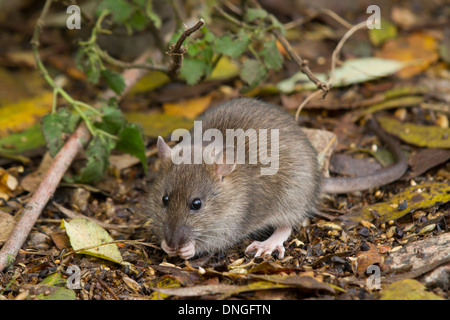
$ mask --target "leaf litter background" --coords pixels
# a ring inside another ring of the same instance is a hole
[[[146,176],[136,157],[118,153],[111,155],[109,169],[103,180],[93,186],[62,182],[18,255],[15,266],[0,274],[0,299],[228,299],[448,299],[450,283],[449,182],[450,47],[449,8],[444,1],[414,1],[401,4],[379,1],[383,18],[381,30],[356,32],[345,45],[340,58],[344,63],[337,68],[334,88],[325,99],[316,98],[306,105],[299,118],[302,126],[331,130],[339,139],[330,166],[330,174],[351,175],[371,172],[391,162],[390,154],[382,148],[376,138],[364,130],[364,116],[376,113],[383,129],[401,140],[403,150],[409,157],[409,170],[399,181],[380,188],[346,195],[323,197],[319,213],[293,234],[286,245],[286,257],[280,261],[275,257],[255,258],[243,254],[249,239],[222,254],[190,261],[167,257],[149,232],[150,221],[138,213],[139,203],[159,164],[154,151],[155,137],[168,135],[176,128],[191,126],[193,120],[210,106],[239,95],[244,85],[238,77],[240,70],[231,60],[221,59],[209,79],[196,85],[170,82],[168,76],[152,71],[134,87],[120,105],[128,121],[141,124],[147,139],[149,171]],[[4,242],[50,162],[40,128],[40,118],[51,110],[52,94],[35,68],[29,42],[41,5],[25,0],[9,5],[2,0],[0,52],[0,244]],[[79,36],[65,30],[65,18],[58,20],[55,12],[54,19],[40,37],[45,49],[41,53],[46,64],[75,98],[84,101],[92,100],[105,87],[88,84],[84,73],[75,68],[73,39]],[[297,52],[310,63],[311,69],[326,78],[329,71],[331,53],[346,30],[325,14],[314,17],[288,32],[287,37]],[[246,94],[278,105],[292,113],[314,88],[309,82],[301,82],[302,77],[280,46],[280,53],[285,59],[282,70],[268,74],[265,81]],[[351,1],[315,1],[307,4],[294,3],[299,12],[326,8],[354,23],[366,18],[364,1],[357,6]],[[294,21],[302,15],[294,12],[290,1],[261,1],[265,8],[283,23]],[[71,264],[81,268],[81,289],[66,289],[67,269]],[[371,264],[381,267],[381,290],[368,286],[366,270]],[[123,44],[122,57],[134,56],[139,48]],[[249,83],[257,76],[247,64],[241,71]],[[383,61],[375,65],[376,58],[392,59],[399,62],[393,65]],[[369,77],[377,71],[382,78]]]

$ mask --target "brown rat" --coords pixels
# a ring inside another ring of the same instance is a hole
[[[162,239],[161,246],[166,253],[188,259],[196,254],[213,253],[224,250],[252,234],[272,228],[276,231],[266,240],[261,242],[255,241],[247,247],[246,251],[256,251],[256,256],[278,251],[278,258],[284,257],[283,242],[287,240],[293,228],[299,226],[304,219],[313,214],[319,201],[321,181],[316,152],[298,125],[290,115],[272,105],[253,99],[242,98],[232,100],[208,110],[200,119],[202,135],[210,129],[218,129],[223,136],[223,147],[206,151],[209,145],[208,141],[197,142],[183,141],[190,148],[178,154],[191,153],[186,159],[195,162],[195,150],[203,150],[204,160],[209,157],[216,162],[203,161],[198,164],[174,163],[174,151],[159,136],[157,146],[162,168],[152,187],[144,205],[153,220],[156,234]],[[245,163],[239,162],[237,149],[226,142],[226,137],[237,133],[236,141],[252,130],[255,130],[257,139],[252,139],[250,133],[245,139]],[[267,151],[273,161],[278,160],[277,170],[268,174],[262,174],[269,166],[263,151]],[[334,186],[331,179],[324,182],[326,191],[338,192],[339,184]],[[235,151],[231,164],[228,160],[228,152],[230,148]],[[255,164],[250,150],[257,150],[258,160]],[[279,135],[270,135],[271,131]],[[190,133],[196,133],[194,129]]]

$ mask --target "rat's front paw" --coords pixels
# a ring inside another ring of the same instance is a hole
[[[177,254],[176,249],[174,249],[168,246],[165,240],[162,240],[161,244],[161,248],[170,256],[176,256]]]
[[[177,250],[177,254],[182,258],[186,260],[194,256],[195,254],[195,242],[191,241],[192,242],[187,243]]]
[[[255,257],[260,257],[262,254],[263,256],[267,254],[270,255],[277,250],[278,254],[278,258],[281,259],[284,257],[285,249],[283,243],[278,243],[274,241],[270,241],[270,238],[262,242],[258,241],[253,242],[246,248],[245,253],[256,251]]]
[[[163,240],[161,244],[161,248],[170,256],[174,256],[179,255],[182,259],[186,259],[186,260],[194,256],[195,254],[195,242],[193,241],[189,242],[181,247],[176,249],[168,246],[165,240]]]

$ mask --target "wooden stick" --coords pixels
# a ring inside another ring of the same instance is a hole
[[[26,206],[22,216],[11,233],[0,252],[0,272],[13,263],[18,252],[24,243],[41,212],[54,192],[64,174],[77,154],[90,139],[90,134],[87,128],[83,122],[71,136],[55,157],[43,180],[36,190]]]
[[[172,60],[168,73],[169,73],[169,76],[173,77],[177,76],[181,67],[184,54],[188,50],[182,46],[183,42],[193,33],[201,28],[204,24],[204,20],[200,19],[194,26],[190,28],[186,28],[186,29],[175,44],[171,46],[167,54],[171,56]]]

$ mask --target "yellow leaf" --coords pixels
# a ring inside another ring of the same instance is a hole
[[[106,230],[89,220],[81,218],[77,218],[68,222],[63,220],[62,225],[65,229],[67,234],[69,237],[71,245],[74,250],[86,249],[79,252],[80,253],[89,255],[115,262],[116,263],[122,263],[124,262],[116,244],[115,243],[105,244],[104,243],[112,242],[113,240]]]
[[[170,134],[176,129],[180,128],[189,129],[193,126],[193,122],[183,117],[166,115],[167,114],[150,114],[138,112],[133,112],[124,114],[127,121],[140,124],[143,128],[145,135],[149,137],[156,137],[160,136],[165,137]]]
[[[389,285],[381,291],[381,296],[380,300],[444,300],[443,298],[438,296],[431,292],[427,291],[424,285],[418,281],[413,279],[405,279],[393,283]]]
[[[387,40],[380,51],[376,52],[375,56],[387,59],[392,59],[402,61],[407,61],[411,63],[410,65],[405,67],[398,72],[399,77],[404,78],[409,78],[427,69],[430,64],[438,60],[439,56],[438,51],[438,45],[435,39],[425,32],[417,32],[406,37],[399,38],[392,40]]]
[[[137,82],[135,86],[130,90],[130,94],[134,94],[144,92],[148,92],[162,86],[170,81],[170,79],[165,73],[158,71],[150,71],[141,79]]]
[[[219,80],[228,79],[234,77],[238,75],[240,71],[237,65],[227,57],[223,56],[219,61],[209,77],[208,76],[207,80]]]
[[[209,105],[213,96],[208,95],[203,97],[190,99],[175,103],[165,103],[163,106],[164,113],[168,115],[181,116],[185,117],[189,119],[194,119],[204,111]]]
[[[450,201],[450,184],[443,182],[427,182],[422,184],[405,189],[404,191],[395,195],[385,202],[378,203],[364,207],[361,211],[347,216],[351,221],[359,222],[362,220],[372,221],[375,215],[379,216],[379,222],[381,223],[397,219],[412,211],[433,206],[437,203],[443,204]],[[406,207],[402,210],[398,210],[398,204],[402,203],[406,200]]]
[[[382,128],[390,134],[397,136],[404,141],[410,144],[413,144],[420,147],[437,148],[450,148],[450,128],[442,128],[438,126],[423,126],[410,123],[403,123],[393,118],[387,117],[379,117],[378,120]]]
[[[3,137],[7,135],[11,132],[16,132],[25,130],[35,124],[40,118],[51,110],[53,98],[53,92],[47,92],[40,96],[29,99],[25,99],[18,102],[0,107],[0,137]]]

